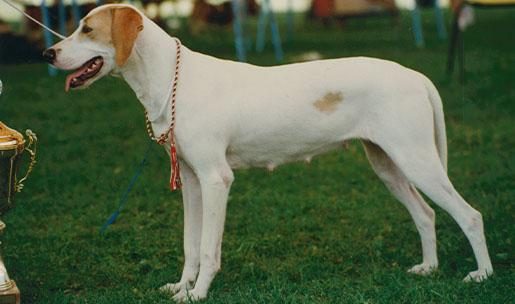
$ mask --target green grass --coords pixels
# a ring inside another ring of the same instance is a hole
[[[317,51],[328,57],[363,55],[391,59],[423,72],[435,82],[443,97],[449,138],[449,175],[464,197],[483,214],[488,244],[496,274],[483,284],[465,284],[460,280],[476,267],[471,248],[456,223],[437,206],[438,251],[441,267],[434,276],[422,277],[407,274],[405,270],[421,260],[419,236],[407,212],[386,190],[373,173],[359,144],[354,142],[348,151],[338,151],[318,158],[310,165],[292,164],[281,167],[273,173],[257,169],[238,171],[230,198],[223,248],[223,267],[212,286],[207,303],[513,303],[515,214],[515,156],[514,105],[515,47],[513,10],[477,10],[477,24],[465,33],[467,81],[464,86],[444,75],[447,44],[437,40],[432,14],[425,15],[426,49],[416,49],[410,32],[410,18],[403,14],[397,23],[387,19],[368,19],[349,21],[344,29],[299,24],[294,37],[285,47],[288,60],[306,51]],[[106,78],[87,90],[67,94],[63,92],[64,74],[54,78],[46,76],[46,65],[0,66],[0,75],[6,89],[0,100],[0,118],[16,129],[31,128],[39,134],[39,162],[24,191],[16,197],[18,206],[4,218],[8,227],[2,238],[4,259],[11,274],[21,290],[24,303],[170,303],[170,298],[156,291],[159,286],[179,279],[182,263],[182,207],[179,194],[167,191],[168,159],[159,146],[153,147],[149,163],[131,195],[126,209],[104,237],[99,235],[99,228],[115,208],[147,146],[142,107],[128,87],[120,79]],[[223,30],[214,30],[201,36],[179,35],[185,44],[196,50],[227,58],[233,58],[231,35]],[[275,64],[269,44],[266,53],[251,56],[251,62],[268,65]]]

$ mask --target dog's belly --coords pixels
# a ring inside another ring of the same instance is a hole
[[[268,142],[258,142],[248,143],[244,145],[233,145],[228,147],[226,155],[227,161],[231,168],[236,169],[255,167],[260,167],[272,170],[279,165],[290,162],[301,161],[310,162],[313,157],[343,146],[343,141],[324,143],[318,143],[312,144],[304,142],[292,143],[283,143],[270,141]]]

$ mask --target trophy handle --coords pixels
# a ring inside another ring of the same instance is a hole
[[[37,161],[36,162],[37,142],[37,137],[35,133],[34,133],[29,129],[27,130],[26,131],[26,135],[29,139],[29,143],[25,149],[29,154],[30,156],[30,162],[26,173],[24,177],[19,180],[15,186],[16,192],[21,192],[24,186],[23,184],[27,179],[29,175],[32,171]]]

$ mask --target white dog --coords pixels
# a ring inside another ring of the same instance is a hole
[[[181,58],[179,69],[175,137],[183,182],[185,266],[179,283],[165,285],[162,289],[175,293],[174,299],[180,301],[206,298],[211,283],[221,265],[221,246],[228,195],[233,179],[233,168],[264,167],[270,169],[287,162],[310,159],[314,156],[338,147],[350,139],[360,139],[375,171],[393,194],[408,210],[414,220],[422,241],[423,261],[408,271],[419,274],[428,274],[438,267],[434,218],[434,212],[418,192],[417,187],[453,217],[467,236],[476,257],[478,269],[468,274],[466,280],[481,281],[493,272],[485,240],[481,214],[470,206],[453,187],[446,173],[447,149],[443,111],[439,94],[431,81],[421,74],[392,62],[369,58],[347,58],[271,67],[261,67],[209,57],[180,46]],[[171,95],[176,63],[177,42],[133,7],[125,5],[105,5],[91,11],[72,35],[45,51],[44,57],[60,69],[78,69],[66,79],[66,89],[85,87],[107,74],[118,74],[126,80],[145,108],[156,135],[167,131],[171,120]]]

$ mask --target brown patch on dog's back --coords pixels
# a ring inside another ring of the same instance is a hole
[[[319,111],[324,113],[329,114],[335,111],[340,103],[342,103],[344,99],[342,92],[329,92],[326,94],[321,98],[315,101],[313,104]]]

